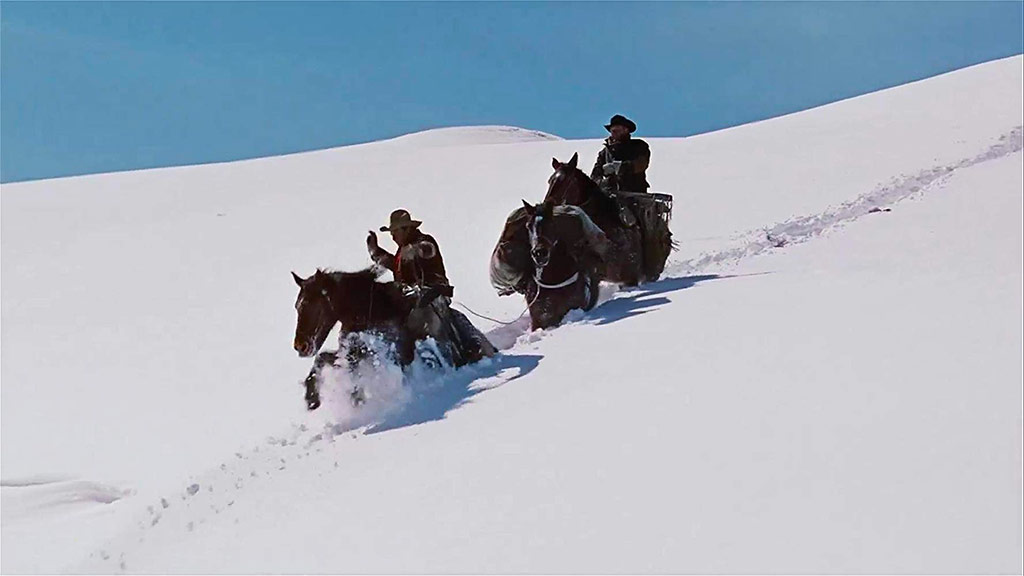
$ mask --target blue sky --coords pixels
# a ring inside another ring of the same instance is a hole
[[[370,141],[432,127],[477,124],[519,125],[573,138],[603,136],[602,124],[615,112],[635,119],[643,136],[689,135],[779,115],[1022,52],[1024,9],[1022,2],[530,3],[313,3],[288,2],[44,3],[0,2],[0,181],[7,182],[68,175],[249,158]]]

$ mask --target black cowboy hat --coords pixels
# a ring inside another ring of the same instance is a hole
[[[422,222],[412,219],[410,214],[407,210],[399,209],[392,212],[390,216],[390,226],[381,226],[379,231],[388,232],[402,228],[418,228]]]
[[[625,127],[629,133],[633,133],[637,128],[635,123],[624,116],[616,114],[612,117],[607,125],[604,127],[610,132],[612,126],[617,125]]]

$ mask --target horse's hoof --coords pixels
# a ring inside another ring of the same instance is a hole
[[[320,399],[317,397],[313,398],[306,398],[307,408],[308,411],[312,411],[316,409],[320,406]]]

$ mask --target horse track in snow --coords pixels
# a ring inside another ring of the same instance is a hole
[[[909,176],[898,177],[853,200],[819,214],[794,218],[757,231],[748,232],[741,237],[741,245],[707,254],[671,266],[670,271],[675,274],[690,274],[705,270],[711,266],[730,263],[777,248],[806,241],[834,228],[840,227],[867,214],[878,211],[943,183],[956,171],[1009,155],[1022,149],[1022,126],[1017,126],[1002,136],[982,154],[950,164],[936,166]]]

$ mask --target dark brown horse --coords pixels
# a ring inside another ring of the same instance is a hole
[[[356,272],[325,272],[320,270],[305,280],[293,272],[292,276],[300,289],[296,302],[297,322],[293,347],[302,358],[317,355],[314,365],[305,381],[307,409],[313,410],[320,405],[318,382],[323,366],[334,365],[339,359],[339,352],[325,352],[317,354],[335,324],[341,323],[340,348],[346,348],[346,358],[351,368],[373,351],[360,347],[358,338],[350,337],[366,332],[376,334],[395,345],[393,360],[405,367],[414,360],[416,341],[428,337],[434,337],[443,351],[451,348],[447,332],[433,329],[425,323],[415,324],[424,330],[413,329],[407,321],[414,303],[397,282],[379,282],[380,269],[371,268]]]
[[[569,162],[563,163],[552,157],[553,173],[549,179],[545,202],[578,206],[583,209],[593,222],[605,232],[611,242],[611,247],[602,279],[630,286],[636,285],[642,281],[651,280],[644,272],[644,249],[642,228],[635,224],[628,226],[623,223],[620,215],[621,209],[618,203],[602,191],[594,181],[577,167],[578,154],[574,154]]]
[[[527,216],[524,228],[527,232],[531,273],[525,279],[524,294],[528,303],[532,330],[558,325],[569,311],[575,309],[589,310],[596,304],[601,271],[608,244],[606,237],[590,220],[582,210],[574,206],[554,206],[550,201],[533,206],[524,201],[523,209]]]

